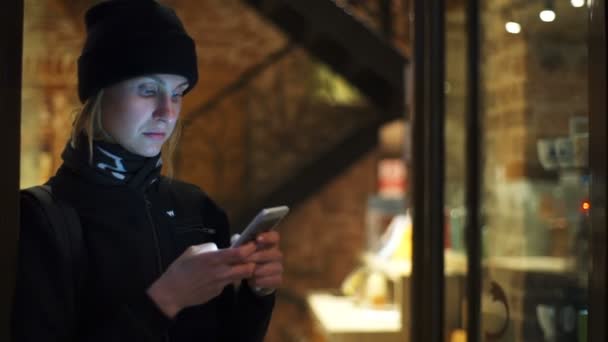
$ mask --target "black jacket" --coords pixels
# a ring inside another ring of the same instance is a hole
[[[139,175],[128,185],[115,183],[83,167],[68,167],[65,163],[49,182],[55,195],[73,206],[80,216],[87,259],[82,261],[85,281],[79,289],[66,275],[66,268],[70,266],[59,249],[57,239],[39,207],[32,200],[22,199],[18,268],[13,318],[13,338],[15,342],[44,341],[105,341],[157,341],[161,342],[200,341],[262,341],[268,325],[274,303],[274,295],[259,297],[244,284],[238,291],[232,286],[225,288],[222,294],[205,304],[182,310],[174,320],[169,320],[146,294],[146,290],[188,246],[214,241],[220,249],[229,245],[229,229],[226,214],[198,188],[192,185],[158,176]]]

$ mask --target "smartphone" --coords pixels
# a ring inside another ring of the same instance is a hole
[[[237,240],[230,247],[237,247],[255,239],[258,234],[274,229],[277,225],[287,214],[290,209],[286,206],[276,206],[278,207],[273,207],[262,209],[248,225]]]

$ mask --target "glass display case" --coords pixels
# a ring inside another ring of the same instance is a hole
[[[481,37],[481,82],[483,135],[482,142],[483,202],[481,213],[483,218],[482,243],[483,248],[481,313],[483,337],[499,341],[577,341],[578,313],[587,308],[587,282],[590,258],[584,251],[589,243],[588,207],[589,200],[588,147],[588,104],[587,9],[562,1],[552,2],[551,7],[545,2],[494,2],[485,2],[480,14],[485,30]],[[509,20],[517,20],[521,28],[520,33],[510,32],[505,25]],[[553,20],[538,15],[550,11],[556,16]]]
[[[490,1],[468,0],[433,2],[418,0],[414,4],[415,28],[414,130],[413,197],[411,204],[414,226],[412,314],[416,321],[411,333],[415,340],[434,341],[606,341],[605,317],[606,263],[605,181],[606,111],[606,48],[605,1]],[[464,291],[454,292],[446,273],[454,255],[465,258]]]

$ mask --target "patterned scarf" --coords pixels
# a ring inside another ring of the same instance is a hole
[[[97,183],[112,185],[127,185],[131,187],[139,188],[153,183],[158,179],[162,165],[162,160],[160,154],[154,157],[144,157],[128,151],[118,144],[110,143],[97,140],[93,141],[93,150],[92,163],[89,154],[88,141],[86,136],[81,135],[78,139],[75,149],[68,143],[62,155],[65,164],[76,172]]]

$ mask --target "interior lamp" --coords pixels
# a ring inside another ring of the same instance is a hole
[[[546,0],[545,3],[545,8],[541,11],[539,15],[540,19],[544,22],[553,22],[556,18],[556,14],[554,10],[553,1],[551,0]]]

